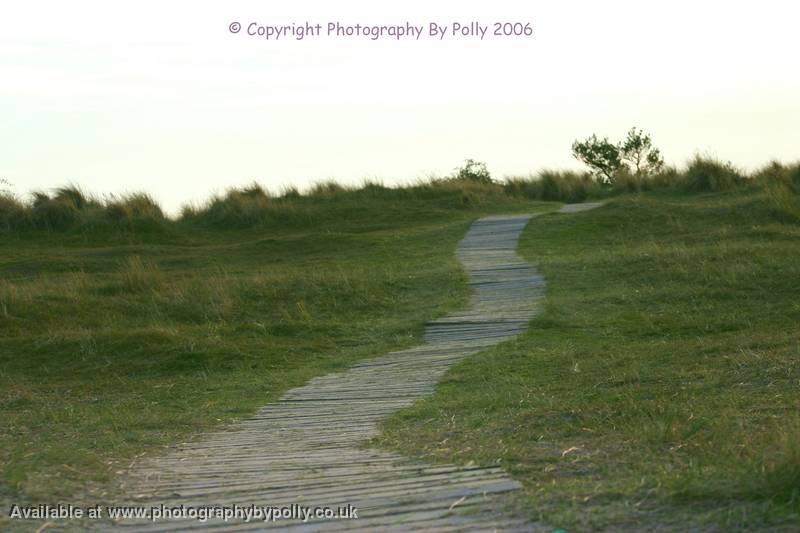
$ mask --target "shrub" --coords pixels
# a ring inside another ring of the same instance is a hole
[[[744,180],[743,175],[729,163],[724,163],[714,159],[696,156],[690,163],[688,168],[684,176],[684,184],[687,189],[694,192],[715,192],[729,190],[741,184]]]
[[[493,183],[491,175],[487,168],[486,164],[472,159],[466,159],[464,165],[456,170],[453,176],[454,179],[459,180],[472,181],[480,183],[489,184]]]

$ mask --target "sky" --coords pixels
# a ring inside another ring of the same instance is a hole
[[[146,190],[173,214],[184,203],[198,203],[229,188],[258,181],[274,192],[289,184],[303,188],[327,178],[354,185],[368,178],[399,185],[430,175],[446,175],[468,158],[484,161],[494,176],[525,175],[546,168],[581,168],[571,155],[571,142],[594,134],[620,140],[633,125],[647,130],[670,164],[680,165],[697,153],[712,155],[749,170],[775,159],[788,162],[800,159],[800,62],[795,32],[800,8],[794,1],[522,1],[311,1],[48,1],[0,2],[0,174],[20,196],[73,182],[100,196]],[[419,39],[327,36],[327,23],[424,27]],[[321,24],[320,36],[268,38],[258,35],[257,28],[308,24]],[[455,22],[469,29],[474,21],[488,29],[485,37],[452,33]],[[493,36],[495,22],[505,23],[522,35]],[[443,39],[430,35],[430,23],[448,27]]]

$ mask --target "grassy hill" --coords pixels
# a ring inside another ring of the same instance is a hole
[[[615,185],[601,186],[585,174],[552,172],[499,184],[450,179],[393,190],[373,183],[351,190],[329,182],[302,196],[292,189],[274,197],[256,186],[231,191],[170,220],[145,193],[99,201],[70,186],[25,202],[0,194],[0,419],[0,497],[46,501],[103,493],[107,482],[134,457],[249,413],[312,377],[343,368],[358,359],[416,343],[425,321],[465,304],[468,291],[453,252],[472,220],[486,214],[553,210],[559,201],[610,198],[601,210],[568,216],[548,215],[533,220],[521,240],[521,253],[543,271],[548,282],[548,304],[526,336],[468,360],[450,372],[439,393],[390,421],[379,444],[446,461],[502,462],[527,487],[528,506],[550,523],[578,527],[619,527],[639,519],[681,524],[690,519],[743,527],[797,521],[800,497],[798,326],[797,262],[800,232],[800,168],[771,165],[749,177],[714,161],[696,160],[684,171],[669,170],[643,179],[622,175]]]
[[[451,370],[434,396],[397,415],[387,423],[377,444],[431,460],[502,465],[526,486],[525,510],[549,524],[573,530],[638,530],[645,524],[677,530],[712,528],[747,530],[769,528],[791,530],[800,524],[800,226],[777,212],[768,193],[749,187],[692,195],[663,192],[617,198],[598,210],[567,216],[552,213],[532,220],[519,244],[522,255],[541,269],[549,285],[546,304],[529,331],[518,339],[468,359]]]

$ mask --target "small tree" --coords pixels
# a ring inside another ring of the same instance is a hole
[[[592,169],[601,181],[609,183],[613,183],[615,174],[623,164],[622,162],[619,148],[615,145],[609,142],[607,138],[599,139],[594,134],[584,142],[575,141],[572,146],[572,151],[574,156]]]
[[[485,163],[467,159],[462,167],[456,169],[455,178],[461,180],[468,180],[483,183],[492,183],[491,175],[487,168]]]
[[[628,132],[626,140],[620,144],[619,149],[620,156],[622,160],[632,165],[636,175],[648,174],[657,172],[663,168],[664,164],[664,160],[657,148],[653,147],[650,135],[646,134],[641,130],[634,127]]]
[[[617,172],[623,169],[634,172],[637,176],[657,172],[663,168],[664,160],[659,150],[653,146],[651,137],[640,129],[634,127],[629,131],[625,140],[617,145],[612,144],[607,138],[599,139],[594,135],[582,142],[575,141],[572,146],[572,151],[574,156],[592,169],[599,180],[606,183],[614,183]]]

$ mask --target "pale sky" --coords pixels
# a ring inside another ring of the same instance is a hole
[[[349,184],[374,176],[389,184],[407,182],[431,173],[447,174],[467,157],[484,161],[495,176],[524,174],[544,168],[581,168],[570,154],[571,141],[596,133],[618,139],[634,124],[650,132],[669,163],[680,164],[697,152],[712,154],[748,169],[775,159],[791,162],[800,158],[800,46],[796,40],[800,8],[795,1],[536,1],[258,1],[48,1],[0,2],[0,173],[20,195],[73,182],[98,195],[146,190],[173,213],[181,204],[257,180],[276,192],[282,185],[305,186],[328,177]],[[338,21],[345,25],[422,25],[425,29],[420,40],[378,40],[325,37],[326,23]],[[246,34],[253,21],[259,25],[323,24],[323,37],[271,40]],[[474,20],[489,28],[486,37],[427,37],[429,23],[467,25]],[[490,37],[494,22],[531,23],[533,37]],[[243,25],[239,34],[228,31],[232,21]]]

